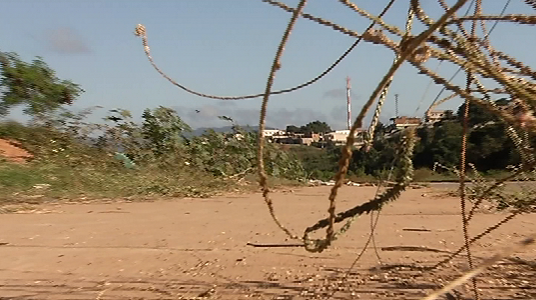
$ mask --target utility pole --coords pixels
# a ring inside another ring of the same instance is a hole
[[[350,130],[352,126],[352,124],[351,119],[352,121],[351,112],[351,98],[350,93],[351,95],[350,77],[347,77],[346,79],[347,85],[346,83],[347,99],[347,129]]]
[[[395,94],[395,118],[398,118],[399,116],[399,109],[398,111],[399,104],[398,100],[399,94]]]

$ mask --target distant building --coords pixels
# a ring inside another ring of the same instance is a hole
[[[411,127],[416,127],[422,124],[421,118],[413,117],[409,117],[403,116],[401,117],[391,118],[392,124],[398,130]]]
[[[265,129],[267,130],[263,130],[263,135],[266,137],[268,137],[284,135],[287,133],[283,130],[275,129]]]
[[[427,112],[426,116],[426,123],[431,124],[433,124],[437,122],[442,120],[446,115],[446,111],[444,110],[440,111],[431,111]]]
[[[345,144],[350,133],[350,130],[339,130],[337,131],[336,131],[325,134],[324,138],[325,136],[326,141],[330,141],[337,145],[341,145]],[[363,140],[364,134],[367,131],[364,129],[358,129],[357,133],[356,131],[355,141],[354,145],[359,145],[363,144]]]
[[[323,136],[321,134],[315,133],[302,134],[302,133],[297,134],[296,132],[291,134],[281,135],[274,135],[270,137],[270,140],[275,143],[288,144],[294,144],[305,145],[309,146],[313,143],[319,142],[323,140]]]
[[[313,143],[317,143],[323,140],[321,135],[317,133],[309,133],[311,134],[306,134],[299,138],[300,142],[300,144],[309,146]]]

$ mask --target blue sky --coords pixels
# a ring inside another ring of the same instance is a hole
[[[14,51],[27,61],[39,55],[56,71],[58,77],[79,83],[86,91],[72,108],[77,110],[96,105],[105,106],[91,118],[98,120],[108,109],[119,108],[129,109],[137,117],[146,108],[153,108],[161,105],[174,108],[192,127],[223,126],[225,122],[217,119],[218,114],[230,116],[242,124],[257,125],[260,100],[225,101],[206,99],[188,94],[172,85],[153,70],[144,54],[141,39],[132,34],[138,22],[146,26],[153,57],[158,65],[175,80],[195,90],[205,93],[229,96],[263,92],[276,48],[291,14],[258,0],[179,0],[175,1],[103,0],[3,0],[0,12],[0,51]],[[327,122],[337,129],[343,129],[345,122],[345,77],[350,76],[352,80],[353,96],[352,108],[355,116],[391,63],[394,54],[380,46],[362,43],[330,74],[313,86],[289,94],[272,96],[269,104],[268,125],[282,128],[290,124],[300,125],[318,119]],[[326,68],[353,43],[353,39],[305,19],[300,19],[285,51],[281,70],[277,74],[274,89],[291,87],[313,78]],[[395,114],[394,93],[399,94],[399,114],[422,116],[440,89],[434,86],[425,94],[430,79],[416,73],[413,67],[405,65],[394,80],[381,120],[386,121]],[[535,27],[500,23],[491,36],[492,44],[500,50],[512,54],[533,67],[536,61],[533,54],[536,48]],[[360,32],[370,23],[337,1],[311,0],[305,8],[306,12],[329,19]],[[398,0],[384,19],[402,28],[409,0]],[[513,0],[506,13],[534,14],[534,10],[519,0]],[[376,15],[388,0],[374,1],[368,0],[355,2]],[[501,0],[486,0],[483,11],[490,14],[498,14],[505,2]],[[424,8],[435,18],[442,12],[436,1],[423,1]],[[444,64],[438,72],[449,78],[456,70]],[[441,106],[447,109],[455,109],[460,103],[458,99]],[[296,6],[297,0],[286,0],[287,5]],[[20,118],[20,112],[14,112],[13,117]],[[437,67],[436,61],[429,66]]]

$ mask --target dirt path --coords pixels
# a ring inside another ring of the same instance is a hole
[[[49,214],[2,214],[0,220],[0,227],[4,228],[0,241],[0,270],[0,299],[191,299],[195,297],[206,297],[210,299],[313,299],[339,289],[333,299],[417,299],[460,273],[459,269],[464,266],[463,258],[433,274],[409,270],[373,271],[368,269],[380,265],[373,249],[366,252],[340,288],[337,284],[365,243],[370,227],[370,216],[365,216],[355,222],[353,228],[330,249],[320,254],[307,253],[303,248],[257,248],[245,245],[249,243],[283,243],[286,238],[272,222],[259,194],[202,199],[189,199],[136,203],[46,205]],[[400,200],[389,206],[382,212],[377,230],[376,245],[383,265],[399,264],[429,265],[445,257],[446,253],[415,251],[381,251],[381,247],[404,246],[421,246],[453,252],[463,243],[457,198],[439,197],[436,190],[418,189],[406,192]],[[300,235],[305,227],[326,216],[328,187],[315,187],[275,193],[274,200],[281,220]],[[536,268],[505,263],[478,280],[485,299],[536,299]],[[477,257],[488,257],[493,250],[518,240],[536,228],[536,218],[532,215],[519,217],[485,238],[472,249]],[[340,194],[339,211],[371,197],[376,189],[368,187],[344,187]],[[505,216],[497,214],[478,214],[471,226],[471,233],[475,235]],[[536,249],[517,255],[523,259],[535,262]],[[407,228],[424,228],[430,231],[406,231]]]

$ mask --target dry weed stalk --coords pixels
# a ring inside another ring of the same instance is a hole
[[[152,66],[166,79],[183,90],[202,97],[225,100],[236,100],[263,97],[259,126],[258,164],[259,180],[270,214],[279,227],[292,239],[299,238],[280,224],[273,210],[273,205],[268,196],[269,191],[263,163],[263,132],[269,95],[290,92],[311,85],[326,75],[350,53],[360,41],[381,45],[393,51],[396,60],[377,86],[353,123],[339,162],[339,170],[335,177],[335,183],[329,195],[328,217],[318,222],[305,230],[302,240],[306,250],[319,253],[327,248],[338,236],[346,231],[357,216],[380,209],[385,203],[395,200],[409,183],[412,175],[411,155],[414,143],[414,134],[411,130],[404,133],[404,144],[399,150],[399,159],[397,167],[397,183],[383,194],[368,202],[341,213],[336,214],[336,202],[337,194],[347,172],[357,129],[361,127],[364,117],[379,96],[375,116],[379,114],[390,83],[399,67],[406,61],[417,69],[419,73],[427,76],[436,84],[451,92],[450,96],[440,100],[436,104],[442,103],[456,97],[462,98],[466,104],[475,104],[494,114],[507,128],[506,133],[513,141],[522,158],[522,165],[510,176],[488,185],[480,178],[477,183],[483,188],[467,197],[471,200],[476,200],[471,210],[466,214],[465,201],[465,147],[461,154],[462,162],[459,173],[462,211],[466,244],[453,255],[435,266],[439,267],[476,241],[524,211],[516,209],[506,218],[470,240],[467,231],[467,226],[479,204],[493,193],[504,182],[518,175],[534,174],[535,158],[528,136],[536,133],[536,118],[533,113],[536,106],[536,71],[513,57],[492,47],[488,39],[490,33],[485,26],[485,21],[510,22],[521,24],[536,24],[536,17],[524,15],[484,15],[481,11],[481,0],[477,1],[474,15],[459,17],[455,14],[468,0],[459,0],[450,8],[444,0],[437,0],[446,12],[436,21],[432,20],[423,9],[419,0],[409,0],[409,11],[405,31],[387,23],[383,18],[384,13],[390,8],[394,0],[390,1],[379,16],[375,16],[348,0],[338,0],[344,5],[372,23],[362,34],[323,18],[302,12],[306,1],[302,0],[295,9],[275,0],[260,0],[293,14],[275,57],[264,93],[229,97],[209,95],[191,90],[176,82],[160,70],[151,57],[145,27],[138,25],[136,35],[141,36],[145,52]],[[280,67],[280,59],[286,42],[294,24],[299,16],[357,39],[352,46],[321,74],[308,82],[292,88],[278,91],[270,91],[275,74]],[[467,78],[465,87],[455,84],[430,69],[425,63],[431,60],[447,61],[465,71]],[[508,108],[498,107],[491,99],[491,94],[505,94],[515,100]],[[409,32],[414,17],[425,26],[425,30],[414,36]],[[481,270],[499,258],[495,257],[461,279],[466,280],[474,276]],[[320,228],[326,228],[325,239],[312,239],[309,235]],[[481,24],[485,37],[478,37],[475,32],[477,21]],[[492,79],[496,87],[486,87],[482,82],[486,79]],[[347,219],[347,222],[339,231],[335,231],[334,225]],[[474,24],[469,34],[464,27],[466,21],[470,21]],[[535,0],[524,0],[529,5],[536,9]],[[468,128],[465,125],[463,145],[466,141]],[[460,33],[450,29],[451,25],[457,26]],[[522,246],[530,244],[534,240],[527,240]],[[438,296],[431,295],[428,300]]]
[[[427,75],[438,84],[453,92],[445,101],[456,95],[476,104],[483,106],[499,116],[502,120],[516,128],[532,131],[536,129],[534,122],[530,122],[532,114],[532,105],[527,106],[524,113],[515,115],[496,107],[489,101],[484,100],[472,95],[472,91],[454,85],[426,67],[422,64],[432,58],[449,61],[467,70],[470,75],[470,80],[479,87],[478,91],[487,93],[492,92],[508,93],[524,97],[524,103],[530,103],[534,101],[536,88],[535,84],[504,73],[527,75],[534,78],[536,73],[529,67],[506,54],[492,49],[487,42],[470,36],[463,29],[461,35],[449,30],[446,25],[453,24],[463,28],[460,23],[465,20],[489,20],[489,16],[480,17],[479,15],[471,16],[464,19],[455,16],[455,11],[468,1],[459,1],[449,9],[443,0],[439,2],[447,11],[436,23],[428,17],[417,0],[411,0],[410,13],[407,24],[414,14],[428,28],[419,35],[414,37],[408,34],[408,24],[405,32],[385,22],[382,17],[393,1],[391,1],[379,16],[375,16],[360,8],[355,4],[346,0],[339,0],[345,5],[373,22],[389,33],[401,38],[399,42],[393,41],[382,32],[369,27],[362,35],[325,19],[301,12],[275,0],[261,0],[267,3],[282,8],[296,16],[300,15],[307,19],[329,27],[335,30],[371,43],[380,44],[394,51],[400,59],[396,60],[391,69],[373,93],[354,123],[353,129],[361,125],[364,116],[379,94],[386,92],[386,87],[397,69],[406,59],[423,74]],[[146,54],[154,68],[168,80],[174,84],[187,91],[203,97],[232,100],[245,99],[266,96],[266,93],[253,95],[231,97],[213,96],[192,91],[175,82],[158,68],[150,55],[145,27],[138,25],[136,35],[141,36]],[[337,182],[341,182],[346,171],[344,166],[349,159],[348,150],[353,141],[352,133],[343,152],[340,170],[337,176]],[[503,85],[502,89],[485,89],[476,76],[494,79]],[[340,185],[336,183],[330,195],[330,225],[334,219],[334,198]],[[500,68],[483,54],[483,49],[490,50],[489,57],[504,61],[512,68],[508,69]],[[327,70],[319,76],[324,76],[347,55],[348,50]],[[503,17],[496,17],[492,20],[511,20],[515,19],[510,15]],[[327,235],[328,239],[334,235],[333,227],[329,225]],[[295,88],[273,92],[269,91],[268,94],[291,91]],[[518,16],[517,20],[530,20]],[[355,43],[349,50],[353,49]]]
[[[281,68],[281,59],[287,42],[293,29],[295,24],[307,2],[307,0],[301,0],[294,11],[290,20],[286,28],[274,58],[268,78],[261,107],[259,124],[258,143],[258,151],[257,155],[258,163],[258,169],[259,183],[262,189],[263,198],[268,207],[271,217],[281,230],[282,230],[292,239],[297,239],[297,236],[291,233],[278,219],[274,211],[273,203],[269,196],[269,189],[267,181],[267,177],[264,164],[264,142],[265,144],[264,134],[267,106],[272,87],[275,77],[276,72]]]
[[[457,279],[453,281],[438,291],[433,293],[428,296],[421,299],[422,300],[434,300],[446,293],[463,284],[469,280],[473,278],[488,268],[494,265],[505,258],[530,246],[534,244],[535,242],[536,235],[532,235],[529,237],[524,239],[513,246],[506,248],[489,258],[485,260],[477,267],[473,269],[468,271],[461,276]]]
[[[460,203],[462,222],[462,229],[465,243],[464,248],[467,254],[468,267],[473,268],[473,261],[471,249],[469,242],[469,223],[467,215],[467,210],[466,191],[465,187],[466,181],[465,174],[466,176],[466,166],[467,162],[466,160],[467,142],[469,130],[469,113],[470,103],[466,98],[464,104],[465,105],[464,109],[461,147],[462,147],[460,158],[459,188],[460,198]],[[472,73],[468,72],[466,74],[466,91],[470,91],[473,78]],[[473,278],[472,283],[475,300],[479,300],[480,298],[477,286],[476,278]],[[481,6],[482,4],[482,0],[477,0],[475,5],[474,14],[476,15],[480,15],[482,10]],[[471,28],[471,39],[476,41],[476,30],[477,22],[474,21]],[[466,39],[469,39],[463,27],[459,22],[458,27]]]
[[[373,199],[363,204],[357,206],[346,211],[339,213],[333,218],[322,219],[312,226],[306,229],[303,238],[307,250],[311,252],[320,252],[326,249],[330,244],[333,241],[348,230],[355,219],[361,215],[370,213],[374,211],[378,211],[386,204],[390,202],[395,201],[411,182],[413,178],[413,169],[412,158],[415,141],[415,136],[414,129],[409,129],[404,132],[402,139],[402,144],[398,154],[399,158],[395,169],[396,175],[396,183],[384,192]],[[312,239],[308,236],[313,232],[322,228],[329,227],[331,223],[339,223],[348,220],[338,232],[334,233],[330,238],[320,239]]]
[[[366,138],[365,142],[365,146],[367,150],[371,148],[374,138],[374,134],[379,121],[379,120],[383,105],[387,97],[388,92],[391,84],[393,80],[394,76],[392,76],[380,95],[375,111],[368,129]],[[409,7],[406,23],[405,33],[403,39],[407,40],[411,34],[411,31],[413,23],[413,17],[414,13],[411,7]],[[400,58],[396,54],[394,59],[393,64]],[[348,1],[344,1],[340,0],[349,6]]]
[[[347,172],[351,154],[351,149],[354,145],[356,130],[362,126],[362,122],[366,114],[378,96],[387,86],[396,72],[407,58],[408,59],[422,43],[448,20],[460,7],[464,5],[467,0],[460,0],[452,7],[436,22],[427,29],[417,36],[409,39],[405,43],[404,50],[400,52],[396,60],[373,92],[357,117],[349,133],[346,144],[342,150],[342,155],[339,164],[339,170],[335,176],[335,184],[331,190],[329,198],[330,202],[330,206],[328,210],[329,216],[329,224],[324,242],[318,244],[318,249],[313,249],[309,250],[321,251],[329,246],[334,237],[335,209],[336,208],[335,201],[337,195],[338,189],[342,186],[344,178]],[[401,181],[397,183],[403,184]]]

